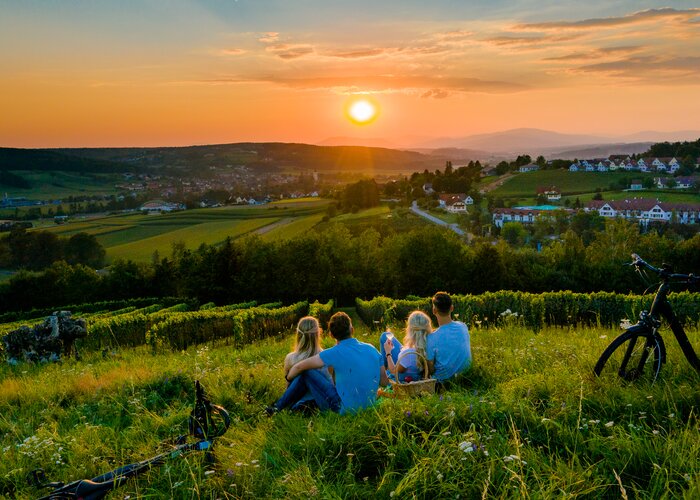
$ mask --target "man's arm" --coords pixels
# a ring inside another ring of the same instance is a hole
[[[291,381],[301,373],[308,370],[313,369],[321,368],[325,365],[320,356],[321,355],[316,355],[301,361],[294,365],[289,371],[286,376],[287,381]]]

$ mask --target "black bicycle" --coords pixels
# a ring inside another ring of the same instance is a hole
[[[641,312],[638,323],[630,326],[606,348],[595,365],[594,372],[597,376],[616,373],[619,377],[626,381],[647,380],[653,384],[666,360],[666,348],[659,330],[661,323],[660,317],[665,318],[688,361],[696,370],[700,371],[700,362],[680,322],[674,313],[667,297],[672,283],[695,284],[700,283],[700,277],[692,274],[675,274],[669,265],[664,264],[660,269],[647,263],[636,254],[632,254],[633,261],[631,264],[644,280],[649,282],[649,272],[657,274],[661,281],[650,286],[645,293],[658,286],[650,311]]]
[[[196,398],[194,406],[189,418],[189,435],[195,438],[197,442],[187,443],[188,435],[180,436],[176,441],[176,446],[171,450],[140,462],[133,463],[123,466],[91,479],[82,479],[66,484],[59,482],[47,482],[43,469],[38,469],[31,472],[29,479],[32,484],[39,488],[54,488],[51,493],[39,499],[42,500],[70,500],[74,499],[89,500],[96,500],[104,498],[109,492],[125,483],[130,479],[148,471],[153,467],[164,464],[167,460],[176,458],[193,451],[203,451],[211,453],[215,438],[222,436],[227,430],[231,421],[228,412],[222,407],[211,403],[206,396],[204,390],[198,381],[196,381]]]

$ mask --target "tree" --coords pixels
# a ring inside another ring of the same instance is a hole
[[[520,247],[524,245],[528,234],[522,224],[518,222],[506,222],[501,229],[501,236],[511,247]]]
[[[95,269],[101,268],[104,264],[106,252],[95,236],[81,232],[70,237],[65,246],[65,255],[66,261],[70,264],[83,264]]]
[[[510,170],[510,166],[508,162],[504,161],[502,161],[498,163],[496,167],[496,171],[497,175],[502,175],[506,173]]]

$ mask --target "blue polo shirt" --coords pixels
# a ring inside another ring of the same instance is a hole
[[[438,328],[428,335],[426,341],[426,356],[429,361],[434,362],[435,372],[433,376],[439,381],[448,379],[460,372],[468,369],[471,364],[470,338],[467,326],[461,322],[454,321]]]
[[[335,373],[335,386],[341,401],[340,414],[353,413],[370,406],[374,404],[380,380],[380,371],[383,367],[381,355],[374,346],[361,342],[354,338],[348,338],[337,343],[334,347],[321,351],[319,355],[324,364],[333,368]]]

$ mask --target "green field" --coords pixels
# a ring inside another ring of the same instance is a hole
[[[25,197],[31,200],[61,199],[70,196],[84,196],[116,194],[115,184],[123,182],[124,178],[118,174],[82,174],[75,172],[54,171],[50,172],[36,171],[13,171],[32,184],[32,188],[28,189],[21,189],[0,184],[0,191],[7,192],[9,197]]]
[[[41,466],[51,480],[68,481],[96,476],[119,465],[144,459],[166,449],[177,435],[186,434],[195,378],[201,380],[212,400],[230,410],[233,424],[215,448],[216,462],[209,463],[196,454],[174,461],[122,486],[111,498],[404,498],[697,498],[700,494],[700,375],[693,371],[669,337],[669,358],[657,384],[624,384],[614,378],[595,379],[590,371],[598,355],[619,331],[599,328],[548,328],[536,333],[515,323],[501,328],[471,330],[474,365],[468,377],[442,394],[411,400],[381,399],[376,407],[354,416],[279,414],[269,419],[261,411],[285,390],[281,362],[293,343],[293,330],[241,349],[225,345],[196,346],[184,351],[153,354],[146,348],[125,349],[106,355],[85,353],[83,360],[47,365],[0,365],[0,497],[35,498],[43,493],[27,485],[26,473]],[[358,339],[376,344],[378,334],[354,318]],[[700,344],[700,331],[689,332],[694,346]]]
[[[143,237],[131,242],[107,247],[107,257],[110,262],[116,259],[128,259],[136,261],[146,261],[150,260],[154,252],[158,251],[160,255],[169,255],[175,243],[183,242],[188,249],[194,249],[203,244],[215,245],[221,243],[228,237],[235,238],[249,233],[277,221],[277,218],[256,218],[247,220],[228,220],[217,222],[206,222],[172,230],[150,237]],[[158,229],[156,226],[151,229]]]
[[[495,197],[535,197],[539,187],[555,186],[561,190],[562,194],[591,193],[597,189],[608,190],[611,184],[625,178],[634,179],[641,179],[652,174],[645,174],[626,172],[607,172],[603,173],[589,172],[571,172],[560,170],[543,170],[534,172],[517,174],[490,193]]]
[[[120,258],[146,262],[151,259],[154,251],[158,251],[160,255],[168,255],[171,251],[173,243],[183,241],[187,248],[193,249],[204,243],[216,245],[229,237],[234,238],[260,231],[262,237],[267,240],[290,238],[309,230],[320,222],[330,200],[321,200],[313,198],[284,201],[262,206],[232,206],[209,209],[198,209],[182,211],[167,214],[145,215],[139,212],[110,216],[74,219],[63,225],[45,225],[38,227],[66,238],[81,231],[94,235],[107,251],[108,262]],[[263,228],[275,225],[267,230]]]

